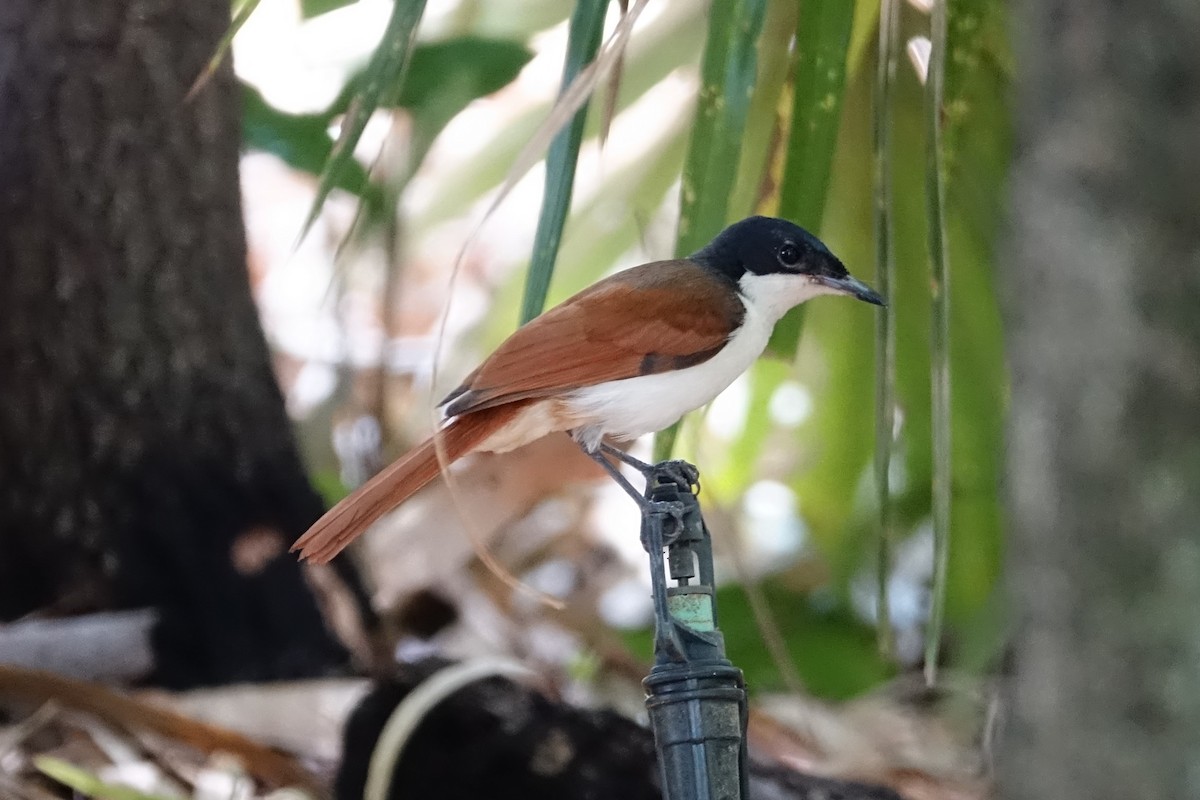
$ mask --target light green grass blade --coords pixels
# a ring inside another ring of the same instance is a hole
[[[942,149],[945,169],[949,251],[954,255],[954,278],[949,288],[952,337],[949,343],[951,364],[952,464],[954,545],[947,555],[946,622],[957,627],[974,624],[977,612],[986,606],[1000,569],[1003,522],[999,494],[1008,390],[1003,334],[991,269],[981,276],[970,266],[976,262],[995,265],[995,240],[1007,214],[1005,188],[1012,145],[1012,121],[1008,103],[1012,69],[1007,4],[1000,0],[950,0]]]
[[[370,118],[387,92],[392,91],[401,84],[412,54],[417,28],[425,7],[425,0],[396,0],[381,42],[374,52],[364,73],[364,80],[361,89],[348,108],[339,135],[319,180],[315,198],[298,235],[298,241],[303,239],[311,228],[329,194],[337,184],[341,173],[354,158],[354,150]]]
[[[743,134],[755,83],[757,59],[756,47],[766,10],[766,0],[733,0],[713,4],[710,11],[709,26],[701,69],[701,84],[694,125],[682,176],[680,221],[677,236],[676,254],[681,257],[698,250],[719,232],[728,221],[728,203],[734,187]]]
[[[289,114],[272,107],[253,86],[242,83],[243,110],[243,143],[249,148],[273,154],[295,169],[320,176],[334,145],[328,133],[329,114]],[[367,198],[372,193],[366,170],[356,161],[351,160],[335,177],[335,187]]]
[[[241,0],[234,10],[231,24],[217,45],[213,54],[202,71],[188,91],[186,98],[190,99],[204,87],[215,73],[226,55],[234,38],[259,4],[260,0]]]
[[[831,170],[840,122],[845,83],[847,56],[855,14],[855,4],[844,0],[800,0],[793,58],[793,101],[784,175],[781,185],[779,215],[819,235],[827,199]],[[777,324],[769,345],[770,351],[785,358],[794,358],[802,326],[803,306],[791,311]]]
[[[577,111],[568,126],[559,132],[551,144],[546,157],[546,171],[543,200],[534,242],[533,253],[526,280],[520,318],[522,324],[537,316],[544,309],[567,215],[570,207],[573,183],[587,115],[587,104]],[[586,65],[594,59],[600,46],[608,0],[578,0],[570,23],[568,44],[562,80],[563,91],[571,84]]]
[[[711,5],[705,48],[701,66],[701,84],[692,134],[681,180],[681,206],[675,254],[682,257],[695,252],[715,236],[728,222],[728,205],[734,189],[744,131],[757,74],[757,43],[766,11],[766,0],[732,0]],[[677,425],[657,434],[653,447],[656,460],[670,457],[678,431]]]
[[[396,185],[389,187],[393,198],[422,160],[436,136],[452,118],[476,98],[490,94],[512,81],[533,55],[521,43],[467,36],[415,46],[402,85],[386,87],[377,102],[380,108],[405,108],[413,124],[408,166],[394,177]],[[359,221],[364,227],[379,221],[385,200],[384,187],[371,181],[366,169],[353,157],[344,161],[339,169],[328,172],[334,145],[328,131],[332,121],[351,109],[369,81],[369,68],[351,77],[333,102],[322,112],[310,114],[288,114],[271,107],[255,88],[243,84],[243,139],[247,146],[276,155],[291,166],[318,176],[328,174],[334,188],[350,192],[362,198]]]
[[[301,15],[303,19],[310,19],[320,15],[355,3],[358,0],[300,0],[300,5]]]
[[[747,117],[736,181],[727,214],[728,219],[735,220],[756,213],[775,214],[778,201],[778,169],[785,143],[781,141],[781,128],[785,128],[787,115],[782,113],[783,92],[790,79],[792,43],[796,27],[798,5],[796,0],[769,0],[758,48],[758,72]]]
[[[894,648],[888,587],[891,571],[894,528],[890,478],[897,415],[896,400],[896,329],[894,309],[895,260],[892,176],[893,167],[892,132],[894,121],[893,94],[900,47],[899,42],[900,0],[883,0],[880,16],[877,65],[872,107],[872,128],[874,177],[873,230],[874,234],[876,289],[888,304],[876,311],[875,366],[875,436],[874,471],[878,524],[876,535],[876,635],[881,654],[890,658]]]
[[[925,674],[927,685],[935,684],[944,624],[946,591],[951,530],[952,480],[951,428],[949,256],[947,252],[947,227],[944,200],[944,182],[942,144],[942,113],[944,93],[947,15],[946,0],[934,0],[931,18],[931,47],[926,89],[926,191],[931,303],[930,370],[933,459],[932,512],[934,548],[934,566],[925,653]]]
[[[951,293],[952,468],[954,545],[948,553],[945,619],[950,628],[971,624],[991,598],[1001,563],[1002,521],[998,491],[1007,387],[1002,331],[993,279],[995,234],[1004,217],[1004,183],[1011,146],[1009,110],[1011,61],[1005,5],[997,0],[952,0],[944,103],[947,236],[955,264]],[[850,580],[872,561],[879,516],[871,474],[874,455],[872,309],[837,299],[820,299],[809,304],[810,323],[799,351],[798,374],[814,396],[813,414],[799,435],[803,447],[793,485],[813,537],[830,562],[834,587],[846,593]],[[892,308],[896,330],[896,393],[902,421],[893,461],[894,528],[900,538],[928,528],[931,513],[932,455],[929,273],[925,200],[923,90],[903,61],[896,80],[893,171],[896,280]],[[850,263],[871,262],[872,188],[870,150],[870,76],[862,69],[849,87],[823,238]]]
[[[37,770],[51,779],[69,788],[81,796],[98,800],[164,800],[126,787],[105,783],[94,775],[62,759],[46,756],[36,756],[33,763]]]
[[[793,103],[785,172],[780,194],[780,215],[812,231],[819,231],[826,203],[833,155],[839,128],[845,83],[847,51],[850,42],[855,5],[843,0],[802,0],[796,32],[796,44],[793,56]]]
[[[944,586],[934,588],[944,596],[942,621],[930,620],[929,639],[943,639],[943,628],[975,624],[978,613],[988,605],[1000,569],[1002,520],[999,496],[1007,391],[1002,331],[990,272],[982,281],[971,265],[979,260],[992,263],[995,237],[1006,214],[1003,191],[1012,144],[1011,118],[1006,103],[1012,69],[1006,4],[998,0],[951,0],[947,3],[944,92],[940,110],[945,252],[952,255],[953,278],[944,288],[946,318],[931,321],[930,332],[944,337],[944,350],[939,357],[936,340],[925,377],[930,393],[943,392],[941,413],[933,411],[931,483],[935,518],[940,490],[944,525],[953,535],[937,552]],[[949,364],[948,375],[939,374],[938,361]],[[939,466],[939,441],[946,458]],[[952,432],[936,430],[940,423]]]
[[[380,106],[406,109],[413,124],[411,168],[418,166],[436,137],[450,121],[476,99],[492,94],[512,82],[534,55],[529,49],[517,42],[474,36],[464,36],[440,41],[418,44],[413,49],[409,65],[401,83],[380,97]],[[368,76],[364,73],[352,81],[351,86],[364,86]],[[348,106],[353,98],[347,98]]]
[[[686,131],[682,121],[677,119],[669,123],[654,147],[639,160],[622,166],[610,175],[598,191],[577,209],[578,224],[570,237],[563,240],[547,304],[553,305],[584,289],[597,281],[625,254],[638,245],[642,233],[638,219],[648,219],[664,202],[670,189],[677,182],[683,160]],[[492,314],[481,329],[479,347],[482,352],[488,352],[500,344],[512,331],[513,318],[506,314]],[[514,271],[511,278],[502,285],[492,301],[496,308],[518,308],[524,288],[524,276]],[[594,222],[614,218],[622,220],[616,227]]]
[[[547,103],[528,110],[498,131],[486,132],[486,144],[475,154],[447,167],[443,181],[433,189],[429,205],[415,212],[411,223],[414,228],[430,227],[459,214],[461,210],[504,181],[509,167],[546,118],[552,104]],[[681,2],[664,8],[659,16],[638,28],[638,36],[630,41],[621,93],[616,101],[619,114],[680,66],[696,60],[703,38],[703,20],[691,3]],[[597,134],[599,127],[594,115],[589,115],[585,128],[585,140]]]

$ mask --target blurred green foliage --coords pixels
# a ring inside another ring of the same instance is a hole
[[[243,83],[243,140],[248,148],[271,153],[296,169],[319,176],[329,158],[333,145],[329,130],[335,115],[333,111],[314,114],[287,114],[269,105],[259,91]],[[368,199],[372,196],[367,170],[356,161],[350,161],[335,176],[336,187]]]
[[[244,141],[248,147],[274,154],[294,168],[322,177],[309,224],[330,190],[337,188],[359,195],[371,220],[383,212],[384,187],[372,182],[363,166],[353,156],[354,147],[370,115],[377,109],[403,109],[412,117],[413,135],[409,169],[404,171],[402,181],[411,175],[440,131],[474,99],[493,93],[510,82],[533,55],[523,44],[466,36],[445,41],[413,46],[407,73],[395,61],[377,58],[350,77],[342,91],[323,111],[312,114],[288,114],[271,107],[256,89],[243,84]],[[340,121],[344,132],[336,138],[330,132]]]
[[[547,153],[543,199],[522,301],[520,320],[522,324],[540,314],[544,309],[572,196],[576,167],[587,117],[587,106],[575,113],[566,127],[556,136]],[[607,0],[578,0],[570,25],[560,96],[595,58],[599,49],[608,4]]]
[[[794,45],[791,49],[792,101],[783,175],[779,190],[778,214],[821,236],[835,148],[840,124],[849,46],[855,6],[844,0],[799,0]],[[800,337],[803,306],[791,310],[777,326],[769,346],[772,352],[786,357],[794,353]]]
[[[715,3],[710,8],[707,35],[700,68],[700,85],[690,137],[681,177],[679,220],[677,227],[675,257],[683,257],[698,251],[730,222],[729,204],[737,182],[736,166],[739,162],[757,76],[758,42],[767,10],[766,0],[739,0],[735,2]],[[655,435],[653,450],[655,460],[671,458],[679,423]]]
[[[343,172],[355,158],[354,151],[371,117],[387,98],[398,96],[402,90],[413,53],[417,30],[425,8],[425,0],[395,0],[381,41],[371,56],[342,113],[339,132],[320,175],[315,198],[300,233],[300,239],[305,236]]]
[[[615,168],[596,192],[537,240],[539,251],[559,254],[552,274],[545,258],[536,271],[537,288],[526,310],[557,300],[595,280],[638,245],[643,219],[658,209],[673,185],[680,185],[677,250],[690,253],[733,218],[750,213],[781,213],[817,231],[853,272],[869,281],[874,262],[873,223],[872,95],[878,0],[732,0],[709,5],[689,2],[670,3],[635,29],[615,106],[618,116],[677,71],[698,77],[694,119],[667,119],[641,134],[649,142],[640,162]],[[874,316],[864,304],[822,298],[806,306],[803,333],[795,322],[773,341],[777,360],[762,360],[748,374],[749,411],[731,442],[702,437],[706,499],[734,509],[746,488],[768,476],[794,490],[803,524],[830,570],[823,612],[782,580],[767,582],[767,593],[809,689],[829,697],[846,697],[882,679],[891,671],[877,656],[871,626],[848,611],[851,581],[870,570],[879,515],[873,485]],[[1009,103],[1010,60],[1004,4],[999,0],[951,0],[943,120],[951,308],[952,537],[947,590],[947,633],[954,637],[984,619],[989,635],[999,629],[991,600],[1000,565],[1002,532],[998,484],[1007,381],[995,289],[993,245],[1001,214],[1011,141]],[[413,171],[439,132],[468,103],[509,83],[529,59],[528,42],[565,13],[511,17],[519,6],[499,0],[461,15],[454,37],[407,47],[417,29],[408,3],[400,1],[379,53],[323,115],[282,115],[247,90],[247,144],[273,152],[299,168],[325,174],[324,184],[370,197],[371,179],[350,155],[355,141],[344,136],[335,149],[329,128],[342,115],[364,123],[366,110],[402,108],[414,117]],[[892,494],[899,539],[913,535],[930,521],[930,298],[926,222],[922,88],[913,70],[902,61],[896,83],[892,155],[887,164],[894,191],[896,374],[900,422]],[[485,149],[453,167],[413,226],[427,225],[461,212],[502,181],[508,166],[548,112],[545,107],[520,115],[502,130],[484,131]],[[720,615],[733,657],[757,686],[777,684],[744,599],[735,586],[720,591]],[[582,111],[548,163],[544,214],[556,218],[568,211],[576,154],[600,133],[595,104],[585,120]],[[768,412],[772,396],[786,381],[802,385],[812,397],[812,413],[797,427],[782,426]],[[482,333],[485,348],[513,328],[525,275],[499,286],[492,316]],[[578,72],[593,44],[601,2],[589,5],[590,39],[573,43],[565,73]],[[928,18],[905,3],[901,38],[927,33]],[[968,636],[975,666],[986,663],[987,643]],[[318,13],[341,0],[306,0],[305,13]],[[504,21],[509,41],[480,39]]]

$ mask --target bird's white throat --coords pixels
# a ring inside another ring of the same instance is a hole
[[[739,286],[744,305],[748,308],[755,307],[769,320],[772,328],[787,311],[816,296],[838,294],[838,291],[805,275],[796,274],[774,273],[760,275],[746,272],[739,281]]]

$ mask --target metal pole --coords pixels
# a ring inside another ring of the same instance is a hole
[[[655,613],[655,664],[643,682],[650,721],[658,752],[664,800],[748,800],[746,737],[748,711],[743,673],[726,658],[723,637],[717,626],[711,538],[704,522],[696,495],[700,486],[685,476],[695,475],[695,469],[678,461],[656,464],[649,477],[645,496],[659,505],[643,514],[641,539],[649,555]],[[679,516],[661,508],[663,503],[678,504]]]

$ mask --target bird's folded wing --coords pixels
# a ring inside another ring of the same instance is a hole
[[[744,307],[728,280],[684,260],[647,264],[622,272],[601,281],[517,330],[447,398],[447,414],[452,416],[526,398],[543,397],[594,384],[685,368],[704,362],[720,351],[741,323]]]

